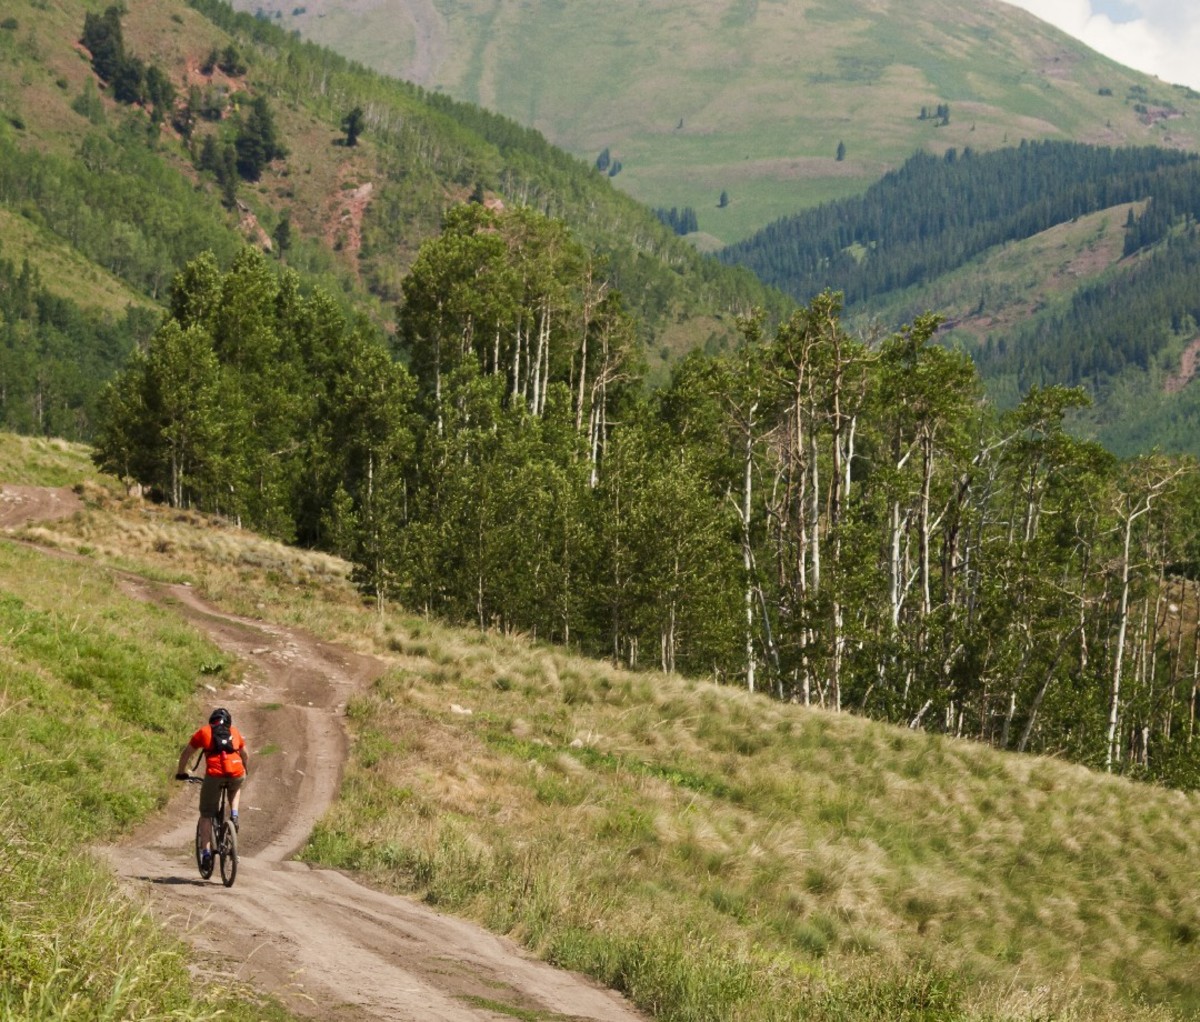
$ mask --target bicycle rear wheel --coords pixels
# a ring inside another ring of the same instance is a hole
[[[223,823],[223,833],[220,848],[220,871],[223,884],[227,887],[231,887],[235,881],[238,867],[237,831],[230,820],[226,819]]]
[[[213,870],[213,857],[210,856],[207,866],[204,864],[202,855],[203,843],[201,836],[201,823],[198,819],[196,830],[195,843],[195,854],[197,866],[201,877],[206,880],[211,877]]]

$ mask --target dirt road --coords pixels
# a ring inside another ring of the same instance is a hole
[[[334,871],[313,869],[289,860],[334,797],[348,746],[341,719],[347,698],[382,672],[383,663],[285,628],[225,614],[201,601],[189,588],[128,579],[123,583],[131,596],[174,607],[225,650],[250,664],[245,685],[212,695],[211,702],[228,706],[252,753],[251,774],[242,797],[241,864],[234,888],[198,878],[192,849],[197,787],[183,786],[166,811],[135,833],[128,846],[111,850],[111,861],[134,897],[147,899],[155,915],[193,943],[212,978],[231,977],[277,995],[298,1013],[325,1020],[411,1020],[415,1022],[474,1022],[512,1019],[519,1011],[553,1019],[637,1022],[641,1018],[618,995],[531,958],[512,943],[464,921],[438,914],[418,902],[373,891]],[[29,519],[71,513],[75,506],[59,491],[41,491],[4,487],[0,492],[1,528]]]

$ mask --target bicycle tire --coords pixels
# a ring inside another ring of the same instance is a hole
[[[210,857],[206,868],[202,858],[203,843],[201,837],[201,821],[197,820],[195,843],[195,851],[196,863],[201,877],[206,880],[210,878],[212,874],[214,865],[214,857]]]
[[[238,865],[237,832],[230,819],[225,819],[222,825],[223,832],[220,847],[220,870],[222,881],[225,887],[231,887],[235,881],[237,873]]]

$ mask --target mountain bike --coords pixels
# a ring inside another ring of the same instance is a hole
[[[219,859],[220,875],[224,886],[231,887],[236,879],[238,864],[237,829],[230,815],[226,787],[221,787],[217,812],[212,821],[211,843],[213,853],[205,866],[202,855],[203,845],[201,834],[202,821],[198,819],[195,838],[195,853],[197,866],[202,878],[206,880],[210,878]],[[190,776],[189,783],[202,784],[203,778]]]

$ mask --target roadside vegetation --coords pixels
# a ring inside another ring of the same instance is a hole
[[[1196,796],[1099,774],[1056,760],[1000,753],[980,745],[798,706],[679,676],[615,668],[513,635],[464,631],[359,601],[339,562],[297,552],[192,513],[163,511],[89,487],[89,511],[27,532],[33,539],[90,556],[96,568],[63,566],[64,584],[38,587],[46,606],[69,602],[102,563],[115,561],[153,576],[187,578],[228,609],[294,624],[391,659],[389,672],[347,709],[354,745],[340,800],[303,855],[508,933],[554,963],[581,970],[625,992],[657,1019],[700,1019],[1161,1020],[1188,1017],[1200,1004],[1193,964],[1200,914],[1191,883],[1200,843]],[[144,637],[173,634],[169,615],[121,604],[119,625]],[[4,545],[3,578],[32,577],[35,553]],[[187,647],[181,689],[215,666],[204,649]],[[126,641],[107,627],[105,647]]]

